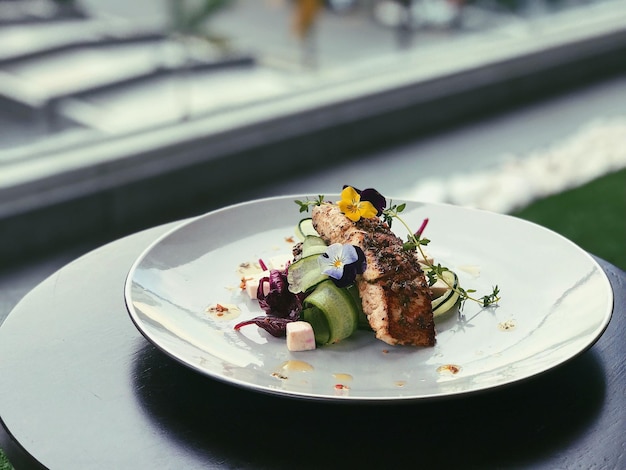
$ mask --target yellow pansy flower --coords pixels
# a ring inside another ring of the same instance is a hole
[[[361,196],[353,187],[347,186],[341,193],[341,200],[337,203],[341,212],[345,214],[349,219],[356,222],[362,217],[365,218],[372,218],[377,216],[377,210],[371,202],[367,201],[361,201]]]

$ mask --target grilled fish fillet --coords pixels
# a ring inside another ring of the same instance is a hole
[[[435,342],[435,333],[430,290],[424,274],[419,265],[414,252],[403,250],[403,241],[391,232],[387,224],[377,218],[364,219],[354,222],[349,219],[334,204],[324,204],[313,207],[312,218],[314,227],[321,237],[328,243],[352,244],[360,247],[366,256],[367,267],[364,273],[356,278],[364,312],[377,338],[391,345],[433,346]]]

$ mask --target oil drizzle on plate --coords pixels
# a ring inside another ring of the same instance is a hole
[[[274,377],[281,379],[288,379],[290,374],[290,373],[294,373],[309,372],[314,370],[313,366],[305,361],[295,360],[289,360],[282,363],[271,375]]]
[[[344,396],[349,395],[350,387],[348,384],[352,382],[353,376],[349,374],[345,373],[333,373],[332,376],[337,381],[334,386],[335,394],[339,396]]]
[[[498,328],[502,331],[510,331],[516,328],[516,324],[514,320],[513,319],[509,319],[508,321],[502,322],[498,324]]]
[[[343,383],[343,384],[351,382],[353,378],[350,374],[344,373],[332,373],[333,377],[339,382]]]
[[[302,372],[308,372],[314,369],[312,365],[304,361],[296,360],[288,360],[280,366],[283,371]]]
[[[442,365],[437,368],[437,372],[441,374],[451,375],[455,375],[460,372],[461,368],[460,366],[453,364],[445,364],[443,365]]]
[[[217,303],[207,307],[206,310],[210,317],[216,320],[224,321],[233,319],[239,316],[241,312],[240,308],[237,305],[225,303]]]

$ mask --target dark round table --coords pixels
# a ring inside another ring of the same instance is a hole
[[[458,398],[398,404],[367,405],[326,403],[277,397],[244,390],[202,376],[166,356],[143,338],[127,315],[123,294],[124,279],[134,259],[171,224],[141,232],[96,249],[67,265],[35,288],[15,307],[0,328],[0,445],[16,468],[84,469],[309,468],[391,468],[399,466],[441,468],[540,468],[550,469],[589,468],[626,469],[625,441],[626,421],[626,273],[598,259],[609,278],[615,293],[613,318],[603,336],[587,351],[563,365],[537,377],[499,389]]]

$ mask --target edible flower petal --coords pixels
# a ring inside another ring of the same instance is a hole
[[[360,192],[361,201],[367,201],[371,203],[375,207],[377,211],[377,216],[382,215],[383,211],[386,207],[386,201],[385,197],[376,190],[372,188],[368,188]],[[359,192],[358,190],[355,191]]]
[[[360,190],[357,188],[352,187],[359,195],[361,201],[368,201],[376,208],[377,212],[376,216],[381,216],[383,212],[386,207],[386,198],[379,192],[373,188],[368,188],[364,190]],[[350,185],[344,185],[342,189],[346,189]]]
[[[357,260],[358,258],[355,247],[352,245],[344,245],[340,243],[336,243],[328,246],[327,250],[318,258],[321,272],[335,279],[340,279],[343,275],[345,265],[349,264]]]
[[[330,277],[338,287],[346,287],[354,282],[357,274],[362,274],[366,266],[366,260],[363,251],[357,246],[346,244],[335,243],[330,245],[327,249],[318,259],[321,271]]]
[[[352,186],[346,186],[341,193],[341,199],[338,203],[339,209],[351,220],[355,222],[359,220],[361,217],[366,218],[372,218],[377,215],[378,211],[374,205],[369,201],[365,201],[361,200],[361,196]]]

